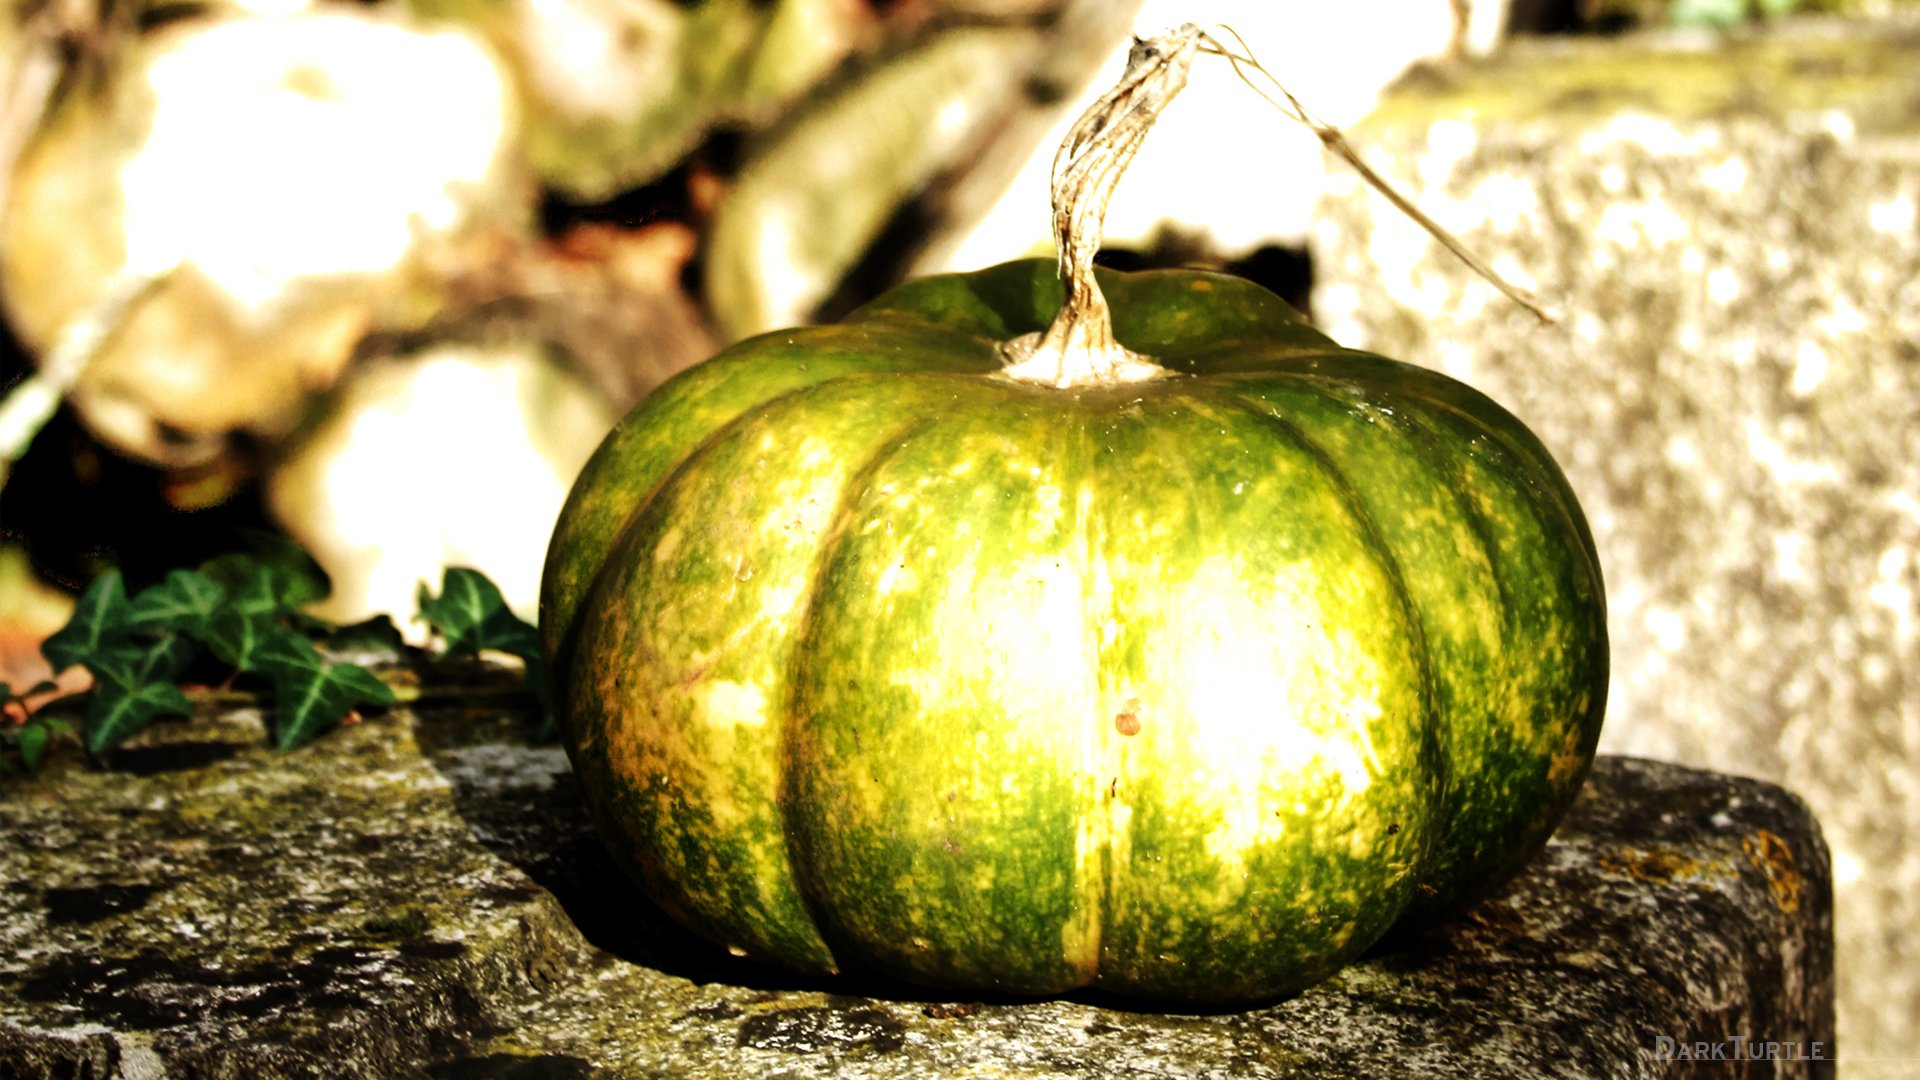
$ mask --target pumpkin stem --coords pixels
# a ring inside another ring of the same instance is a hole
[[[1468,266],[1547,324],[1559,317],[1528,292],[1505,279],[1367,166],[1337,129],[1317,119],[1258,62],[1231,28],[1224,28],[1240,45],[1239,52],[1228,48],[1190,22],[1152,38],[1136,38],[1121,80],[1080,116],[1057,151],[1051,170],[1051,194],[1060,274],[1065,283],[1064,305],[1046,331],[1022,336],[1003,345],[1006,377],[1068,389],[1114,385],[1167,376],[1168,370],[1114,340],[1109,308],[1094,278],[1093,261],[1101,243],[1105,211],[1120,178],[1160,114],[1185,85],[1194,54],[1203,51],[1226,58],[1244,82],[1288,116],[1307,126],[1328,148]],[[1278,99],[1252,80],[1249,70],[1265,78],[1280,95]]]
[[[1093,276],[1093,261],[1101,243],[1105,211],[1119,180],[1164,108],[1184,86],[1195,52],[1210,38],[1191,22],[1152,38],[1136,39],[1120,81],[1081,115],[1056,153],[1051,172],[1051,193],[1060,273],[1066,286],[1063,306],[1047,330],[1010,341],[1002,348],[1009,362],[1002,372],[1011,378],[1071,389],[1140,381],[1166,375],[1168,370],[1119,344],[1113,337],[1109,307]]]

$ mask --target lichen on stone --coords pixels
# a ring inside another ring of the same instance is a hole
[[[1180,1076],[1540,1075],[1543,1052],[1591,1070],[1653,1054],[1658,1034],[1718,1033],[1736,1015],[1772,1039],[1831,1038],[1829,883],[1819,830],[1797,799],[1766,785],[1628,759],[1602,758],[1560,833],[1512,884],[1450,924],[1406,934],[1291,1000],[1238,1010],[1201,1010],[1085,994],[1031,1001],[952,995],[864,977],[804,978],[761,967],[692,938],[650,907],[595,836],[562,753],[525,743],[526,717],[455,702],[372,718],[289,754],[264,747],[258,714],[243,712],[155,726],[97,771],[68,760],[0,789],[0,999],[0,1075],[743,1077]]]

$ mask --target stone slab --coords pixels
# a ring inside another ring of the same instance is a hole
[[[154,729],[99,770],[68,760],[0,788],[0,1077],[436,1077],[1325,1077],[1438,1074],[1512,1078],[1688,1075],[1692,1062],[1661,1060],[1659,1038],[1722,1043],[1738,1035],[1832,1056],[1830,879],[1820,829],[1798,798],[1768,784],[1626,758],[1603,758],[1558,836],[1516,881],[1454,923],[1392,944],[1297,998],[1257,1008],[1191,1013],[1087,994],[1035,1001],[985,1000],[871,982],[801,979],[735,959],[668,925],[618,873],[588,826],[563,753],[524,742],[524,716],[459,700],[379,716],[285,755],[263,747],[259,716],[247,711]],[[1749,1075],[1830,1076],[1826,1063],[1773,1061]]]
[[[1765,778],[1806,796],[1833,843],[1840,948],[1839,1027],[1850,1050],[1889,1060],[1866,1075],[1912,1076],[1920,1063],[1920,611],[1920,99],[1920,21],[1786,21],[1768,33],[1526,41],[1485,62],[1429,70],[1404,82],[1350,138],[1368,162],[1491,263],[1518,276],[1564,310],[1559,326],[1540,327],[1344,170],[1336,169],[1315,233],[1315,318],[1338,340],[1444,370],[1494,396],[1540,434],[1565,469],[1592,523],[1608,589],[1614,672],[1602,749]]]

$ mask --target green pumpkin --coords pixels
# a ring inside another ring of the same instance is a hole
[[[1483,395],[1432,371],[1337,347],[1272,294],[1237,278],[1197,272],[1100,273],[1118,341],[1165,368],[1145,380],[1062,390],[1007,375],[1001,345],[1047,325],[1063,300],[1054,262],[1033,261],[908,283],[836,325],[768,334],[740,343],[660,388],[606,438],[564,508],[545,570],[541,628],[571,755],[604,839],[658,903],[689,928],[739,954],[813,973],[859,968],[935,985],[1042,995],[1090,985],[1164,1000],[1243,1001],[1292,992],[1326,976],[1398,924],[1445,916],[1500,882],[1541,846],[1577,791],[1594,752],[1607,687],[1603,589],[1589,532],[1566,482],[1534,435]]]

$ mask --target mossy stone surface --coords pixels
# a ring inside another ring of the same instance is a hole
[[[1799,800],[1773,786],[1638,760],[1603,757],[1557,838],[1510,886],[1443,928],[1387,946],[1292,1000],[1211,1013],[1160,1009],[1101,996],[981,1000],[868,981],[800,978],[755,966],[688,937],[647,906],[593,836],[563,754],[524,742],[527,718],[474,699],[375,716],[292,754],[270,751],[250,710],[158,727],[93,771],[66,759],[0,793],[0,1075],[11,1077],[892,1077],[1465,1075],[1511,1077],[1616,1075],[1623,1061],[1661,1076],[1657,1037],[1723,1039],[1727,1033],[1832,1047],[1830,883],[1820,830]]]

